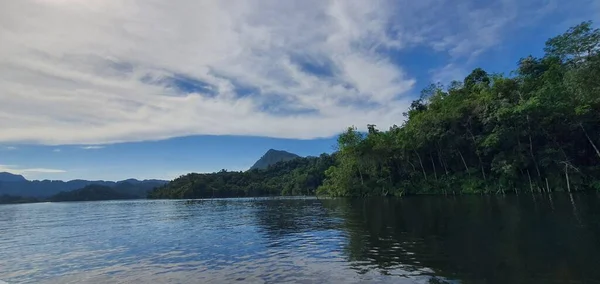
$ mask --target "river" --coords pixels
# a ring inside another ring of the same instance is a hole
[[[0,205],[0,279],[9,283],[310,283],[600,283],[600,194],[590,193],[571,195],[471,196],[459,197],[421,196],[398,199],[366,199],[362,200],[298,198],[231,199],[205,200],[151,200]]]

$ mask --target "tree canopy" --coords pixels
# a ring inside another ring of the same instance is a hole
[[[152,191],[149,198],[193,198],[320,194],[334,196],[400,196],[408,194],[465,194],[571,191],[600,188],[600,30],[592,28],[592,22],[584,22],[545,42],[545,55],[540,58],[530,56],[520,59],[516,69],[510,76],[491,74],[480,68],[473,70],[462,82],[454,81],[447,86],[433,85],[425,89],[406,111],[404,123],[382,132],[370,123],[365,134],[351,126],[337,138],[338,150],[332,155],[309,158],[299,158],[274,164],[264,169],[255,169],[245,172],[233,172],[223,171],[211,174],[188,174]]]
[[[592,28],[592,22],[584,22],[546,42],[545,55],[539,59],[531,56],[519,60],[517,68],[512,76],[492,74],[477,68],[461,82],[452,82],[449,87],[433,85],[425,90],[420,98],[412,103],[405,115],[407,120],[400,126],[394,126],[386,131],[378,131],[373,124],[368,126],[368,133],[360,133],[353,126],[339,136],[336,164],[327,170],[324,185],[319,188],[319,193],[337,196],[397,195],[427,193],[453,194],[464,193],[481,193],[573,191],[592,188],[600,189],[600,92],[600,30]]]
[[[153,199],[172,198],[184,199],[188,198],[239,197],[285,195],[314,195],[324,178],[326,169],[333,165],[334,159],[331,155],[323,154],[318,157],[297,158],[292,160],[279,162],[264,169],[254,169],[244,172],[222,170],[216,173],[208,173],[204,174],[192,173],[182,176],[163,186],[155,189],[149,193],[148,197]]]

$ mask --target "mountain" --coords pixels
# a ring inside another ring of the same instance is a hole
[[[326,170],[335,164],[335,155],[322,154],[318,157],[298,157],[291,160],[278,162],[263,170],[252,170],[241,172],[224,170],[214,173],[191,173],[177,178],[165,185],[157,188],[149,192],[148,199],[182,199],[205,198],[248,197],[290,195],[314,195],[317,188],[323,184]]]
[[[272,165],[273,165],[279,162],[285,161],[289,161],[301,157],[297,155],[286,151],[270,149],[250,168],[250,170],[257,169],[265,169]]]
[[[23,178],[14,178],[19,176],[11,174],[0,175],[0,195],[6,195],[27,197],[46,198],[61,192],[66,192],[80,189],[90,185],[98,185],[113,188],[118,192],[129,194],[139,197],[145,197],[147,192],[159,186],[165,185],[168,181],[158,180],[139,180],[131,179],[116,182],[112,181],[100,181],[78,180],[65,181],[47,180],[41,180],[29,181]],[[5,176],[10,178],[1,178]]]
[[[65,192],[61,192],[57,194],[50,197],[49,200],[54,202],[69,201],[90,201],[109,200],[113,200],[134,199],[139,197],[137,196],[126,193],[120,192],[113,188],[107,186],[97,185],[89,185],[83,188],[71,191]]]
[[[0,172],[0,182],[11,182],[24,181],[28,181],[22,175],[18,175],[6,172]]]

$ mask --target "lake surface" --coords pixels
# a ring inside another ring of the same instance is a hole
[[[358,200],[336,199],[237,199],[215,200],[154,200],[0,205],[0,279],[12,283],[342,283],[600,283],[600,197],[596,193],[575,195],[483,197],[438,197],[424,196],[399,199],[374,199]]]

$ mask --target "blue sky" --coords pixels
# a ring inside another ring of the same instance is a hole
[[[33,161],[29,171],[22,172],[25,176],[38,179],[74,179],[78,178],[89,179],[120,180],[130,178],[148,179],[153,178],[170,179],[189,172],[211,172],[225,169],[237,171],[246,170],[270,148],[286,150],[304,156],[317,155],[323,152],[332,152],[335,139],[316,139],[306,140],[229,136],[189,136],[149,142],[135,142],[88,146],[63,145],[57,146],[24,145],[0,150],[3,167],[16,167],[11,165],[27,164],[28,161]]]
[[[0,11],[0,131],[0,170],[23,174],[30,179],[76,179],[172,178],[188,172],[210,172],[222,169],[245,170],[269,148],[287,150],[302,155],[316,155],[333,150],[336,135],[352,124],[363,130],[369,123],[384,128],[403,122],[403,113],[422,88],[433,82],[447,83],[464,77],[476,66],[491,72],[508,72],[513,70],[518,59],[531,54],[541,56],[545,40],[584,20],[600,21],[600,0],[584,0],[416,1],[303,0],[291,1],[256,0],[250,1],[141,0],[121,1],[84,0],[24,0],[3,2]]]

